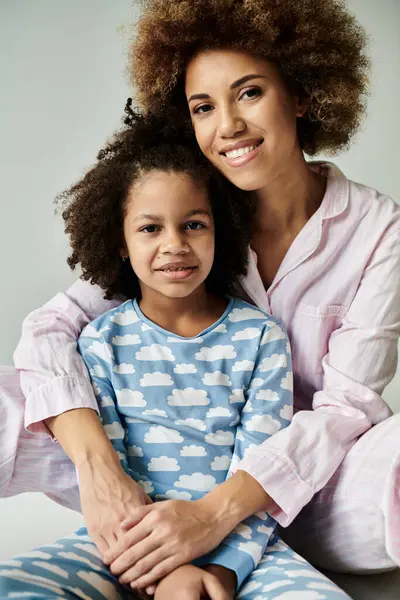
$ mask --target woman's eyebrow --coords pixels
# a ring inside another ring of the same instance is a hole
[[[259,74],[249,74],[242,77],[235,81],[230,85],[230,89],[232,90],[249,81],[255,79],[267,79],[267,77],[263,75]],[[203,93],[198,94],[194,94],[189,97],[188,102],[190,102],[193,100],[204,100],[210,98],[209,94]]]

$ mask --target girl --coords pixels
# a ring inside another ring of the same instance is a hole
[[[285,322],[294,348],[295,414],[292,424],[259,447],[250,450],[233,477],[195,511],[190,503],[176,501],[170,511],[166,502],[140,508],[141,522],[116,545],[115,536],[121,534],[115,512],[129,516],[129,489],[123,478],[116,476],[100,430],[90,444],[99,450],[94,456],[88,449],[84,432],[97,407],[75,344],[83,325],[109,307],[98,289],[79,283],[28,317],[15,359],[26,396],[25,423],[30,430],[46,432],[51,428],[78,466],[81,494],[99,509],[101,534],[95,537],[102,551],[114,544],[107,558],[118,572],[129,569],[132,562],[123,549],[136,543],[137,570],[130,573],[142,587],[216,546],[239,521],[258,510],[265,509],[286,529],[284,537],[312,562],[330,569],[363,572],[391,569],[400,564],[400,476],[399,415],[393,416],[381,394],[395,373],[400,322],[400,210],[391,199],[367,187],[350,181],[331,163],[307,163],[304,156],[326,151],[335,152],[347,147],[361,122],[367,85],[366,35],[354,18],[339,0],[148,0],[144,5],[132,54],[132,78],[143,106],[174,124],[183,120],[192,130],[203,153],[227,179],[256,199],[256,216],[250,244],[248,273],[241,280],[241,294]],[[164,561],[142,560],[139,541],[147,534],[149,544],[165,553]],[[11,404],[18,395],[16,375],[5,374],[2,395]],[[82,502],[86,525],[92,530],[93,518]],[[101,472],[108,485],[96,482]],[[102,510],[106,498],[113,510]],[[12,472],[24,474],[18,463]],[[56,459],[52,471],[58,473]]]
[[[245,273],[248,224],[239,215],[236,198],[228,198],[219,178],[205,166],[192,142],[161,131],[159,121],[147,123],[132,113],[131,125],[100,152],[98,163],[63,196],[66,204],[63,214],[73,250],[68,264],[81,266],[83,278],[103,287],[108,298],[120,294],[130,299],[93,320],[83,331],[77,343],[96,395],[104,428],[136,495],[136,506],[167,499],[180,499],[200,506],[204,495],[222,484],[245,454],[288,424],[292,414],[292,373],[288,338],[279,320],[243,301],[227,296],[237,275]],[[323,586],[325,598],[342,598],[344,594],[287,548],[276,538],[274,520],[262,511],[244,521],[215,548],[191,565],[181,566],[157,585],[156,598],[185,597],[233,598],[236,590],[250,599],[262,585],[264,590],[287,585],[293,597],[321,597],[315,590]],[[120,583],[130,583],[129,572],[118,581],[102,562],[86,530],[79,530],[74,536],[0,565],[0,598],[21,597],[105,598],[129,596]],[[241,586],[261,562],[265,566]],[[285,576],[281,565],[292,565]],[[285,558],[276,559],[274,550]]]

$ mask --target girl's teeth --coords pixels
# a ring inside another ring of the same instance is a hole
[[[230,159],[233,159],[238,158],[247,154],[256,148],[257,146],[253,145],[253,146],[246,147],[233,150],[229,152],[226,152],[226,157]]]

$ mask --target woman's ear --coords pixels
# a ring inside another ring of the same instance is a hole
[[[125,245],[120,251],[120,255],[123,260],[128,258],[129,256],[128,250]]]

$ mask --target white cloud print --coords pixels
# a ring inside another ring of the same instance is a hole
[[[188,343],[199,344],[203,343],[203,338],[200,337],[191,339],[171,336],[167,338],[167,342],[170,343],[183,343],[187,344]]]
[[[128,446],[128,456],[137,457],[143,457],[143,451],[141,447],[134,445],[130,446]]]
[[[148,471],[163,471],[161,472],[179,471],[180,467],[177,460],[175,458],[171,458],[166,456],[162,456],[158,457],[153,457],[147,465]]]
[[[145,416],[152,416],[167,417],[167,413],[164,410],[155,408],[153,409],[149,409],[142,412],[142,415]]]
[[[259,371],[263,372],[270,371],[275,369],[287,367],[287,359],[285,354],[276,354],[276,353],[271,356],[263,359],[259,367]]]
[[[246,360],[241,360],[243,361],[238,361],[233,365],[232,370],[233,371],[252,371],[254,368],[254,361]]]
[[[270,329],[265,331],[265,332],[261,340],[260,345],[262,345],[275,341],[286,339],[286,335],[282,328],[277,325],[275,325]]]
[[[245,539],[250,540],[252,539],[252,530],[250,526],[243,524],[245,523],[241,523],[231,532],[239,535]]]
[[[196,352],[195,359],[202,361],[213,361],[225,359],[231,359],[236,358],[237,354],[233,345],[216,345],[212,347],[203,346],[197,354]]]
[[[280,412],[280,417],[287,420],[291,420],[293,416],[293,406],[291,405],[284,405]]]
[[[184,457],[203,457],[207,456],[207,454],[206,449],[202,446],[191,445],[187,446],[184,446],[180,452],[180,455]]]
[[[125,436],[125,432],[121,424],[116,421],[112,422],[114,423],[104,425],[104,431],[105,429],[107,435],[110,440],[117,439],[123,439]]]
[[[131,364],[126,363],[123,363],[119,364],[115,364],[113,368],[113,371],[118,374],[131,374],[135,372],[135,367]]]
[[[206,415],[206,418],[229,417],[233,416],[232,415],[228,408],[222,407],[214,407],[209,409]]]
[[[144,398],[143,394],[139,391],[135,391],[128,388],[124,388],[120,390],[115,390],[116,397],[120,406],[131,407],[143,407],[147,405],[147,403]]]
[[[94,365],[93,368],[90,369],[90,374],[92,377],[105,378],[106,376],[106,374],[103,368],[99,365]]]
[[[165,373],[159,372],[155,372],[153,373],[146,373],[140,380],[140,384],[142,387],[161,386],[172,386],[174,383],[170,375]]]
[[[254,415],[247,423],[246,421],[245,428],[249,431],[254,431],[271,435],[275,433],[280,430],[281,426],[280,422],[274,419],[269,415]]]
[[[251,380],[250,384],[250,388],[260,387],[260,386],[264,384],[264,380],[260,378],[255,378]]]
[[[248,340],[257,338],[260,334],[260,329],[252,327],[250,327],[243,330],[237,332],[231,337],[232,341],[235,341]]]
[[[221,455],[223,456],[219,456],[215,457],[211,464],[211,470],[215,471],[222,470],[222,471],[229,470],[230,465],[231,461],[231,457],[227,455]]]
[[[100,331],[96,330],[93,326],[89,324],[82,330],[82,334],[80,334],[84,337],[95,338],[101,338],[101,334]]]
[[[244,403],[245,401],[244,393],[243,389],[232,389],[232,393],[229,397],[229,401],[231,404],[238,403]]]
[[[205,435],[205,441],[211,444],[216,445],[225,445],[229,446],[234,444],[234,437],[233,433],[229,431],[218,430],[214,433],[210,433]]]
[[[111,362],[114,357],[112,347],[109,343],[103,343],[96,341],[88,347],[88,352],[95,355],[103,360],[107,362]]]
[[[135,311],[131,309],[124,312],[118,312],[114,313],[114,315],[110,317],[110,320],[115,323],[123,326],[130,325],[139,321],[139,317]]]
[[[177,364],[174,368],[174,372],[178,374],[193,374],[197,372],[197,370],[194,364],[190,364],[182,363],[181,364]]]
[[[147,443],[158,444],[169,444],[174,443],[178,444],[183,442],[184,438],[180,434],[178,431],[161,426],[152,426],[146,433],[143,440]]]
[[[270,401],[274,402],[279,400],[279,394],[276,392],[272,390],[268,389],[262,389],[257,392],[255,398],[258,400]]]
[[[184,500],[191,500],[192,497],[190,493],[185,491],[171,490],[167,490],[164,495],[167,499]]]
[[[204,474],[199,472],[197,472],[190,475],[180,475],[179,480],[174,482],[174,486],[179,488],[183,488],[193,490],[201,492],[206,492],[211,490],[217,486],[216,481],[213,476]]]
[[[238,547],[238,549],[243,551],[247,553],[252,557],[255,564],[258,564],[261,559],[263,552],[263,547],[255,542],[249,541],[248,542],[240,543]]]
[[[288,391],[293,391],[293,375],[292,371],[289,371],[285,376],[285,377],[281,379],[280,386],[283,389],[290,390]]]
[[[118,346],[137,345],[141,343],[142,341],[139,335],[135,334],[127,334],[122,336],[118,335],[113,337],[112,340],[112,344]]]
[[[104,396],[100,399],[100,403],[101,407],[114,406],[114,403],[113,399],[109,396]]]
[[[212,332],[225,333],[227,332],[227,328],[225,324],[223,323],[214,328]]]
[[[154,490],[154,488],[151,482],[152,481],[138,480],[137,483],[142,487],[146,494],[149,494],[153,492]]]
[[[207,391],[190,387],[182,389],[174,389],[168,397],[167,403],[171,406],[206,406],[210,404],[210,401],[207,395]]]
[[[202,384],[209,386],[226,386],[228,387],[232,385],[232,383],[228,375],[223,373],[220,371],[216,371],[211,373],[205,373],[202,379]]]
[[[266,320],[266,315],[262,312],[256,309],[249,307],[247,308],[235,308],[229,315],[228,319],[232,322],[237,322],[254,319],[261,319]]]
[[[135,356],[137,360],[150,361],[174,361],[175,357],[169,347],[158,344],[153,344],[149,346],[144,346],[137,352]]]
[[[185,419],[177,420],[175,423],[178,425],[182,425],[184,426],[193,428],[202,431],[204,431],[206,428],[205,424],[202,420],[193,418],[187,418]]]

